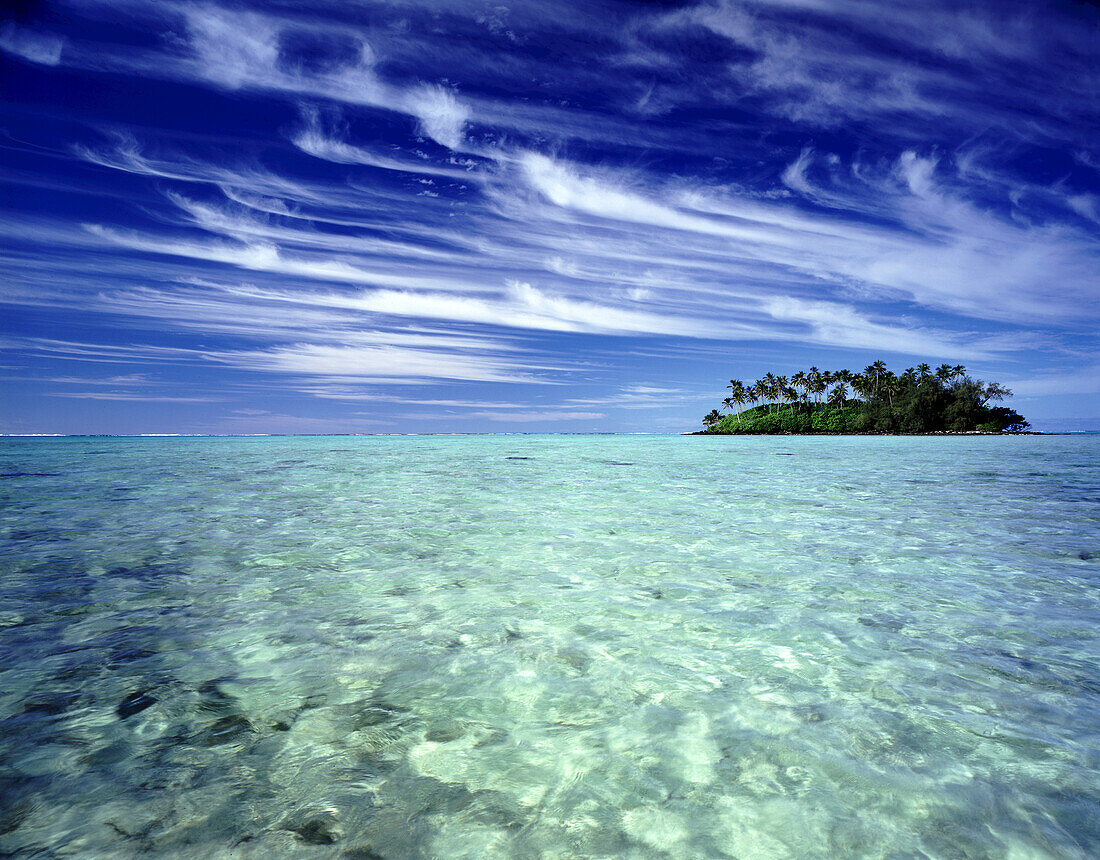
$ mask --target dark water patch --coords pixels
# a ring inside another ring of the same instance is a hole
[[[372,847],[356,847],[343,852],[340,856],[341,860],[387,860],[384,856],[374,851]]]
[[[28,472],[14,471],[8,472],[0,473],[0,479],[23,478],[61,477],[61,473],[35,472]]]
[[[53,716],[65,713],[80,699],[80,693],[73,691],[37,693],[23,702],[23,713],[47,716]]]
[[[408,586],[401,585],[390,588],[382,593],[386,596],[396,596],[400,597],[407,596],[413,593],[416,590]]]
[[[366,728],[370,728],[398,720],[402,717],[405,710],[381,703],[373,703],[356,712],[352,720],[352,729],[356,731]]]
[[[8,540],[14,542],[39,544],[69,542],[73,539],[54,530],[42,528],[29,528],[25,529],[13,529],[8,536]]]
[[[895,616],[881,614],[872,616],[861,616],[856,619],[862,625],[871,628],[887,630],[893,632],[900,632],[907,626],[907,622]]]
[[[159,652],[132,645],[125,645],[114,648],[107,660],[108,667],[113,668],[146,661],[157,656]]]
[[[523,460],[529,460],[533,458],[522,456],[507,456],[503,459],[519,461]]]
[[[120,720],[124,720],[131,716],[140,713],[155,704],[159,701],[154,697],[150,695],[148,691],[141,691],[130,694],[123,699],[116,708],[116,712]]]
[[[775,452],[775,456],[794,456],[794,454],[793,453],[783,452]]]
[[[815,706],[803,706],[794,708],[794,713],[803,723],[817,723],[826,721],[828,717],[823,708]]]
[[[131,850],[141,853],[152,851],[155,843],[150,838],[150,834],[158,822],[150,822],[140,829],[127,829],[134,826],[126,822],[108,821],[107,825],[112,831],[122,838],[137,844],[131,845]]]
[[[457,740],[465,734],[465,729],[463,725],[457,721],[449,720],[435,724],[427,729],[424,736],[426,741],[438,743],[445,743]]]
[[[146,582],[157,582],[169,578],[178,578],[186,575],[177,567],[167,563],[152,561],[148,561],[133,565],[113,567],[107,571],[107,577],[120,577],[131,578]]]
[[[30,799],[24,797],[14,801],[5,793],[5,802],[0,815],[0,836],[17,830],[31,815],[35,809],[35,805]],[[5,853],[0,855],[3,857],[16,856]]]
[[[90,768],[103,768],[116,765],[129,759],[133,754],[133,747],[128,743],[117,741],[93,750],[82,756],[81,761]]]
[[[1077,554],[1077,558],[1080,560],[1087,561],[1093,560],[1097,557],[1094,553],[1087,551],[1082,551]]]
[[[196,690],[200,697],[197,707],[200,712],[219,714],[230,714],[236,711],[236,698],[221,689],[220,684],[230,679],[219,679],[202,683]]]
[[[340,835],[337,829],[337,821],[334,814],[326,812],[298,821],[291,821],[281,825],[280,829],[291,832],[303,843],[311,845],[331,845],[338,841]]]
[[[302,635],[291,632],[280,632],[267,635],[264,641],[269,644],[277,646],[283,646],[301,643],[306,640]]]
[[[38,798],[46,791],[50,783],[50,778],[45,776],[31,776],[3,767],[0,771],[0,811],[0,836],[15,831],[34,815],[38,807]],[[0,848],[0,857],[16,856],[4,852]]]
[[[201,746],[210,747],[233,743],[240,743],[251,739],[256,730],[250,721],[243,715],[238,713],[223,717],[218,720],[207,729],[192,737],[192,742]]]
[[[1054,692],[1077,694],[1081,687],[1078,680],[1064,677],[1055,671],[1048,665],[1006,650],[999,650],[995,652],[986,652],[985,658],[978,662],[982,669],[998,677],[1013,683]]]

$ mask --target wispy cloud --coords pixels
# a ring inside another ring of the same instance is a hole
[[[538,410],[538,411],[515,412],[475,411],[466,413],[463,417],[473,419],[485,419],[496,422],[517,423],[532,423],[601,419],[605,417],[605,413],[577,411]]]
[[[187,396],[145,394],[128,392],[113,392],[92,391],[88,392],[47,392],[48,396],[76,399],[128,402],[190,403],[207,403],[218,402],[224,399],[219,397]]]
[[[410,0],[361,8],[353,4],[165,3],[160,0],[73,0],[49,27],[0,24],[0,49],[28,76],[58,85],[51,102],[29,90],[11,112],[0,179],[17,204],[0,218],[1,302],[57,339],[10,338],[16,355],[45,386],[69,385],[78,395],[215,397],[234,385],[277,386],[318,410],[359,402],[424,407],[487,422],[528,414],[533,425],[570,412],[580,421],[662,408],[706,388],[698,377],[763,354],[880,353],[983,362],[1027,380],[1064,378],[1058,363],[1077,358],[1100,317],[1100,151],[1089,129],[1100,82],[1082,8],[931,1],[918,8],[865,0],[708,0],[672,5],[600,4],[598,14],[563,0],[492,7]],[[174,380],[214,379],[212,395],[191,387],[170,391],[149,367],[168,367]],[[86,106],[57,82],[62,74],[106,94]],[[98,377],[56,368],[68,360],[112,365]],[[630,378],[664,379],[666,384],[624,386]],[[553,405],[540,392],[561,391]]]
[[[10,22],[0,27],[0,49],[16,55],[37,64],[55,66],[61,62],[64,40],[57,35],[20,26]]]
[[[541,380],[532,372],[543,368],[525,367],[505,358],[485,355],[469,355],[381,344],[350,346],[305,343],[259,350],[225,351],[208,354],[209,359],[252,370],[325,377],[353,377],[379,384],[411,378],[418,379],[537,383]]]

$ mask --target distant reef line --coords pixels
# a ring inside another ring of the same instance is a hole
[[[943,364],[934,370],[927,364],[910,367],[898,375],[888,369],[883,361],[876,361],[861,372],[820,370],[815,366],[787,377],[770,373],[750,384],[731,379],[721,409],[714,409],[703,418],[704,429],[696,433],[704,435],[776,435],[780,434],[879,435],[971,435],[1027,432],[1031,424],[1014,410],[993,403],[1012,396],[1012,392],[1001,384],[972,378],[964,366]]]

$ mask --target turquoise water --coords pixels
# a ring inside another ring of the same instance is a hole
[[[3,440],[0,458],[0,854],[66,856],[564,858],[677,857],[1086,858],[1100,851],[1100,437],[815,438],[449,437]]]

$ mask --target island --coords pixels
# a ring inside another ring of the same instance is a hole
[[[769,373],[749,386],[737,378],[730,381],[722,410],[714,409],[703,418],[704,429],[698,434],[911,434],[1022,433],[1031,426],[1020,414],[1006,407],[991,404],[1012,396],[1012,392],[1001,384],[970,378],[964,366],[941,364],[934,372],[927,363],[909,368],[899,375],[889,370],[883,361],[876,361],[861,372],[820,370],[815,366],[787,377]]]

